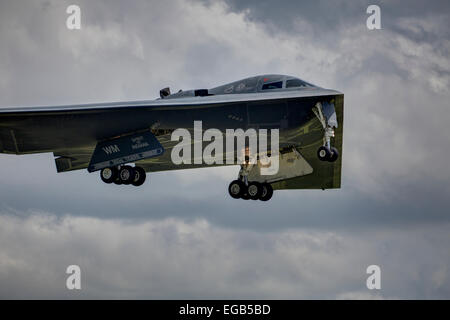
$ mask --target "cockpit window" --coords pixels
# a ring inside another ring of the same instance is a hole
[[[282,81],[277,81],[279,82],[274,82],[265,84],[262,86],[262,90],[273,89],[283,88],[282,87]]]
[[[303,81],[299,79],[290,79],[286,81],[286,88],[301,87],[309,87],[309,85]]]

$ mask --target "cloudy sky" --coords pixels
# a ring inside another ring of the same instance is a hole
[[[322,191],[278,191],[268,203],[231,200],[227,193],[228,183],[236,176],[238,167],[216,168],[148,174],[148,181],[140,189],[101,184],[98,175],[84,171],[56,174],[52,154],[22,156],[0,155],[0,298],[246,298],[329,299],[378,298],[385,299],[450,298],[450,129],[450,5],[449,1],[280,1],[173,0],[169,1],[24,1],[0,0],[0,107],[83,103],[157,98],[159,89],[169,85],[173,90],[212,87],[248,76],[267,73],[289,74],[345,94],[345,121],[342,189]],[[82,29],[74,32],[66,28],[66,7],[74,3],[81,7]],[[65,286],[67,265],[80,265],[82,290],[68,291]],[[366,289],[366,267],[373,264],[381,266],[381,290]],[[371,3],[381,6],[381,30],[366,29],[367,8]]]

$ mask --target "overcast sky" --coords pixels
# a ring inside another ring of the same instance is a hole
[[[0,0],[0,107],[65,104],[158,98],[158,90],[169,85],[173,90],[212,87],[256,74],[273,73],[294,75],[322,87],[339,90],[345,94],[345,112],[342,189],[322,191],[302,190],[276,192],[270,202],[233,200],[227,193],[228,183],[235,178],[239,167],[215,168],[149,174],[147,182],[140,189],[102,184],[97,174],[81,171],[57,174],[51,154],[22,156],[0,155],[0,298],[340,298],[450,298],[450,134],[450,3],[446,1],[335,1],[136,1],[22,1]],[[82,267],[82,291],[70,291],[65,288],[66,267],[72,263]],[[382,289],[375,292],[366,288],[366,268],[373,263],[381,267]],[[66,7],[74,3],[81,7],[81,31],[66,29]],[[382,30],[367,30],[367,8],[371,3],[380,5]]]

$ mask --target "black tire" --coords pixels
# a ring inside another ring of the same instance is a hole
[[[136,166],[134,168],[134,179],[132,183],[132,185],[136,186],[140,186],[145,182],[146,178],[146,173],[144,169],[140,167]]]
[[[334,162],[339,158],[339,154],[338,150],[335,147],[331,147],[330,152],[331,150],[331,155],[329,159],[330,162]]]
[[[257,182],[250,182],[248,185],[247,189],[247,193],[252,200],[258,200],[261,196],[263,192],[263,188],[261,183]]]
[[[250,200],[251,199],[249,195],[247,194],[249,193],[245,193],[240,197],[244,200]]]
[[[273,195],[273,190],[272,186],[268,183],[263,183],[262,186],[262,193],[259,199],[262,201],[267,201],[271,199]]]
[[[109,167],[101,170],[100,173],[101,180],[105,183],[109,184],[114,182],[117,178],[118,174],[118,172],[117,168],[113,167],[109,168]]]
[[[323,146],[321,146],[317,151],[317,155],[319,159],[319,160],[324,161],[329,161],[329,160],[331,156],[331,152],[327,147]]]
[[[114,179],[114,184],[118,185],[122,185],[123,184],[119,178],[117,177],[115,181]]]
[[[122,184],[128,185],[132,183],[134,179],[135,175],[134,172],[134,168],[130,166],[126,165],[127,166],[122,166],[119,170],[119,179]]]
[[[241,198],[242,196],[246,191],[246,187],[244,183],[242,181],[238,180],[234,180],[229,184],[228,191],[231,197],[235,199]]]

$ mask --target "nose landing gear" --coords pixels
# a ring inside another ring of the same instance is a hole
[[[339,154],[338,150],[334,147],[329,148],[328,146],[322,146],[318,149],[317,154],[318,158],[322,161],[325,161],[334,162],[338,159],[339,155]]]
[[[339,155],[338,151],[335,147],[331,147],[331,137],[334,137],[334,127],[337,127],[337,122],[335,110],[333,105],[328,103],[321,104],[323,103],[318,102],[312,110],[321,123],[324,130],[323,145],[317,149],[317,155],[320,161],[325,161],[334,162],[338,159]],[[324,112],[326,112],[326,116],[325,117]]]

